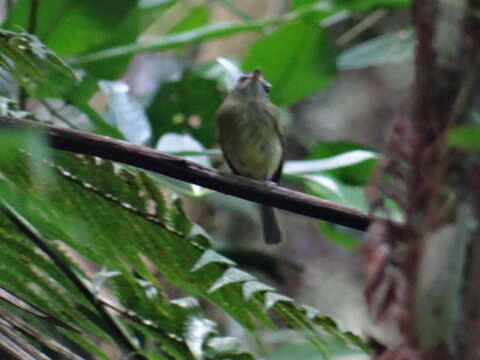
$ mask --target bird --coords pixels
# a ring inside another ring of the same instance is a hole
[[[224,157],[234,174],[257,180],[269,181],[277,183],[281,177],[284,159],[284,139],[279,118],[280,114],[277,106],[271,102],[268,95],[271,86],[262,76],[259,68],[240,77],[236,85],[228,94],[216,112],[216,135]],[[261,220],[263,225],[264,239],[267,244],[277,244],[281,242],[282,236],[274,208],[261,204],[260,209]]]

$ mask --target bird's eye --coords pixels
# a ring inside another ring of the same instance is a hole
[[[270,84],[263,81],[262,80],[262,84],[264,91],[268,94],[270,91],[271,86]]]

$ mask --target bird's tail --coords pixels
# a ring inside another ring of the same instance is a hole
[[[260,209],[261,219],[263,227],[265,243],[270,244],[279,244],[282,240],[282,235],[276,215],[275,210],[272,208],[264,205],[260,205]]]

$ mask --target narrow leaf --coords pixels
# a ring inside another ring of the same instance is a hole
[[[212,249],[207,249],[191,269],[192,272],[196,271],[201,268],[211,263],[221,263],[234,266],[236,264],[231,260],[220,254]]]
[[[243,295],[246,300],[250,300],[255,294],[259,292],[273,291],[276,290],[272,287],[266,284],[256,281],[248,281],[243,284],[242,288],[243,292]]]
[[[202,360],[205,358],[203,348],[205,342],[209,335],[217,333],[215,323],[207,319],[202,319],[194,316],[188,319],[185,325],[185,339],[188,346],[191,352],[196,360]]]
[[[256,279],[253,276],[247,273],[236,268],[231,268],[226,270],[222,276],[212,285],[208,291],[210,293],[214,292],[226,285],[242,282],[251,281]]]
[[[387,34],[365,42],[354,46],[341,54],[338,59],[337,63],[338,69],[345,70],[359,69],[367,67],[398,63],[412,60],[415,36],[412,30],[404,30],[396,33]]]
[[[109,106],[110,111],[107,115],[107,119],[109,119],[111,124],[118,128],[122,133],[126,140],[133,144],[142,145],[146,144],[151,135],[151,130],[149,122],[144,109],[136,99],[129,95],[129,87],[126,83],[118,81],[106,81],[104,80],[99,82],[100,89],[105,93]]]
[[[336,169],[358,164],[367,160],[376,159],[379,155],[371,151],[361,150],[355,150],[328,158],[315,160],[295,161],[287,161],[284,168],[284,171],[291,174],[298,174],[313,173]]]
[[[205,150],[204,146],[198,141],[190,135],[186,134],[167,133],[161,136],[157,143],[155,147],[158,151],[173,153],[194,151],[201,152]],[[190,156],[185,156],[185,158],[198,163],[204,166],[211,167],[211,164],[208,156],[204,156],[188,155]]]
[[[276,293],[271,292],[267,292],[265,296],[265,309],[271,309],[276,303],[281,302],[293,303],[293,299],[289,297]]]
[[[480,125],[463,125],[454,128],[449,132],[448,137],[448,143],[451,148],[480,150]]]
[[[127,55],[134,54],[140,52],[155,50],[165,50],[174,48],[188,44],[195,43],[209,39],[223,37],[235,34],[240,32],[258,30],[264,25],[260,22],[254,22],[247,24],[237,24],[229,22],[217,22],[198,28],[180,33],[166,35],[158,39],[140,42],[99,51],[82,56],[71,58],[70,62],[77,65]]]

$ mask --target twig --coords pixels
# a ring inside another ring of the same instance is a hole
[[[4,287],[0,285],[0,299],[3,301],[8,303],[13,306],[37,317],[43,320],[77,333],[80,334],[82,333],[77,329],[63,321],[49,314],[44,310],[22,298],[16,294]]]
[[[76,129],[78,129],[78,127],[57,111],[53,106],[48,103],[48,100],[40,100],[41,104],[48,110],[50,114],[58,119],[64,123],[71,128]]]
[[[358,230],[365,231],[371,222],[375,218],[353,208],[334,203],[296,191],[290,190],[272,183],[261,182],[239,176],[221,173],[216,170],[185,159],[176,157],[148,148],[101,136],[70,129],[58,127],[10,117],[0,117],[0,128],[27,129],[39,131],[47,136],[51,146],[55,149],[95,156],[106,159],[123,163],[217,191],[240,198],[275,207],[295,213],[323,220]]]
[[[234,4],[229,0],[215,0],[219,3],[233,14],[243,21],[248,22],[254,20],[254,18],[240,9]]]
[[[388,13],[385,9],[378,9],[370,14],[360,22],[347,31],[338,38],[336,42],[338,46],[344,46],[351,42],[354,39],[371,27],[378,21]]]
[[[28,16],[28,21],[27,30],[30,34],[34,34],[36,28],[37,18],[38,4],[38,0],[30,0],[30,8]],[[18,100],[19,108],[22,110],[26,110],[26,105],[27,97],[28,95],[26,90],[25,87],[21,86],[19,90]]]
[[[34,34],[36,29],[37,20],[38,4],[39,6],[38,0],[29,0],[31,1],[29,15],[28,25],[27,30],[30,34]]]
[[[2,306],[0,306],[0,317],[2,318],[2,322],[9,325],[3,327],[4,330],[7,326],[14,329],[28,337],[40,346],[34,351],[39,351],[40,356],[35,357],[36,360],[47,360],[52,358],[45,356],[43,352],[46,348],[55,353],[56,358],[64,360],[83,360],[83,358],[77,355],[65,346],[56,341],[43,331],[38,329],[20,316],[8,310]],[[20,336],[14,336],[15,341],[21,340]],[[22,355],[21,360],[27,360]],[[20,354],[16,353],[17,357]],[[9,356],[8,359],[12,359]],[[14,358],[18,360],[18,357]]]
[[[14,4],[14,0],[6,0],[6,12],[8,13],[13,5]]]

